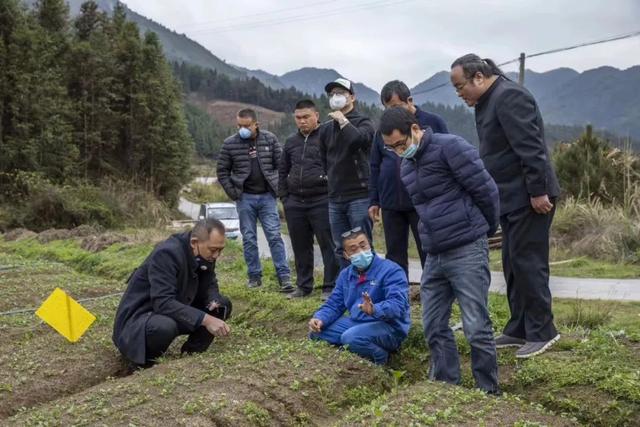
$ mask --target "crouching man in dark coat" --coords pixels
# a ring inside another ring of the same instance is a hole
[[[117,311],[114,325],[113,342],[123,355],[130,361],[139,366],[150,366],[162,355],[177,336],[186,334],[190,335],[180,350],[184,353],[205,352],[215,336],[226,336],[231,331],[225,321],[230,316],[232,306],[230,300],[220,294],[215,273],[215,262],[225,246],[225,226],[216,218],[198,221],[192,231],[174,235],[157,246],[138,269],[131,276]]]

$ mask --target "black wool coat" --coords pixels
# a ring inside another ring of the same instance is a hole
[[[157,245],[141,266],[136,269],[129,279],[127,288],[122,298],[116,314],[112,339],[115,345],[126,358],[139,365],[146,362],[146,345],[145,332],[147,319],[153,314],[160,314],[172,318],[179,324],[181,329],[191,332],[200,327],[205,314],[205,308],[209,302],[220,299],[218,284],[215,273],[215,262],[212,269],[203,270],[199,268],[190,245],[190,232],[174,235]]]

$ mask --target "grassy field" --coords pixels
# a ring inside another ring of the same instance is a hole
[[[557,247],[552,247],[550,256],[551,264],[551,275],[566,277],[579,277],[625,279],[640,277],[640,263],[616,262],[597,259],[587,256],[577,256]],[[194,183],[189,186],[189,191],[183,191],[182,196],[195,203],[216,202],[231,202],[218,184],[204,184]],[[386,248],[382,222],[376,222],[373,229],[373,239],[377,250],[385,252]],[[491,267],[493,271],[502,271],[500,250],[493,250],[490,255],[491,261]],[[419,259],[416,242],[410,234],[408,254],[410,259]],[[284,219],[284,212],[282,204],[278,201],[278,207],[282,223],[282,233],[288,234],[288,228]]]
[[[251,292],[244,287],[246,270],[238,244],[231,241],[217,267],[222,291],[234,301],[233,332],[229,339],[215,341],[211,349],[202,355],[179,358],[179,339],[158,366],[125,377],[122,362],[110,339],[117,297],[84,303],[97,317],[97,322],[77,344],[70,344],[31,314],[0,316],[0,424],[13,425],[338,425],[575,425],[639,425],[640,417],[640,304],[555,299],[554,310],[563,338],[553,350],[533,360],[517,361],[512,350],[500,351],[500,384],[506,393],[502,398],[487,397],[472,389],[469,347],[461,333],[456,334],[465,372],[461,388],[433,382],[427,380],[429,356],[422,335],[416,289],[412,289],[414,326],[400,352],[393,356],[390,367],[379,368],[354,356],[305,339],[307,319],[320,304],[318,295],[303,301],[288,301],[278,294],[272,263],[265,263],[265,289]],[[76,298],[103,295],[124,289],[124,280],[164,233],[137,231],[128,242],[115,244],[97,252],[84,251],[77,240],[58,240],[43,244],[34,239],[0,243],[0,311],[36,306],[58,285]],[[490,295],[490,309],[496,331],[506,323],[508,310],[504,296]],[[460,317],[454,309],[454,322]]]

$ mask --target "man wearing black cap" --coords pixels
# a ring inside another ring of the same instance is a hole
[[[332,120],[323,124],[320,130],[320,145],[321,155],[328,178],[329,208],[329,219],[337,256],[340,260],[343,268],[349,265],[343,255],[342,233],[360,226],[365,233],[372,242],[371,230],[372,224],[368,215],[369,200],[368,195],[368,183],[370,172],[369,157],[375,129],[371,120],[354,109],[355,96],[352,82],[342,77],[324,86],[332,111],[329,115]]]

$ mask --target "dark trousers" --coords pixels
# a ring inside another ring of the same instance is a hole
[[[423,250],[419,234],[418,227],[419,218],[415,210],[409,211],[399,211],[384,209],[382,211],[382,217],[386,246],[386,259],[392,260],[403,268],[408,278],[408,255],[409,231],[411,230],[417,246],[421,264],[423,267],[427,256]]]
[[[339,266],[335,253],[335,247],[333,242],[329,220],[328,206],[327,202],[308,205],[301,203],[294,202],[284,205],[286,219],[295,259],[295,265],[297,276],[297,287],[306,293],[312,292],[314,285],[314,235],[318,242],[322,255],[324,267],[323,291],[331,291],[334,287],[336,278],[339,271]]]
[[[500,219],[503,236],[502,247],[502,258],[504,274],[507,286],[507,293],[511,317],[504,329],[504,334],[534,342],[548,341],[558,334],[553,322],[552,301],[549,286],[549,232],[555,211],[555,207],[548,215],[535,214],[530,205],[504,215]]]
[[[181,335],[189,334],[188,338],[181,348],[181,352],[186,353],[198,353],[206,351],[212,342],[214,337],[207,330],[204,326],[200,326],[194,331],[190,333],[186,330],[172,318],[164,315],[156,314],[152,314],[147,321],[146,326],[146,354],[147,364],[151,364],[166,351],[175,338]],[[224,296],[220,296],[217,301],[221,306],[211,311],[206,309],[202,310],[208,314],[223,320],[227,320],[230,316],[232,307],[231,301]]]

